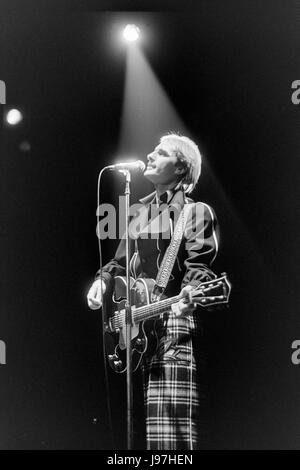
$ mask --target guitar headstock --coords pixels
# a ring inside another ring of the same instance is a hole
[[[226,273],[222,273],[222,275],[215,279],[201,283],[196,289],[191,292],[191,295],[194,303],[201,305],[203,307],[207,307],[220,304],[228,304],[231,291],[231,284],[228,279]]]

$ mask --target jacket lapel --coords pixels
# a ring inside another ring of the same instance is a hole
[[[140,224],[140,236],[144,237],[153,235],[154,236],[163,233],[170,233],[170,228],[171,220],[176,223],[178,217],[185,203],[185,196],[183,190],[177,190],[174,194],[169,203],[162,206],[158,209],[156,202],[156,193],[154,192],[139,201],[144,205],[139,212]],[[171,228],[171,234],[173,231],[173,225]]]

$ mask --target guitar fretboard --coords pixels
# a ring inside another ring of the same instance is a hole
[[[171,305],[179,301],[184,296],[178,295],[173,297],[159,301],[160,302],[145,305],[140,307],[134,308],[132,310],[133,323],[140,323],[140,322],[154,317],[159,315],[164,312],[170,309]],[[124,327],[126,321],[125,314],[126,316],[125,310],[116,314],[112,319],[111,323],[114,330]]]
[[[203,306],[204,307],[211,305],[228,303],[231,289],[231,285],[224,274],[222,277],[199,284],[190,294],[194,302]],[[150,319],[170,310],[172,304],[175,304],[186,296],[180,294],[176,296],[138,307],[132,306],[132,315],[133,323],[137,324],[148,319]],[[112,330],[114,331],[126,327],[126,313],[124,307],[121,311],[115,312],[113,317],[110,320]]]

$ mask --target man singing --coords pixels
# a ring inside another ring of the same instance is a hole
[[[156,279],[157,273],[171,240],[176,222],[174,214],[188,204],[191,209],[172,271],[164,294],[169,297],[176,295],[181,291],[185,293],[204,282],[216,278],[211,268],[218,250],[217,222],[213,211],[206,203],[196,202],[186,196],[195,188],[201,172],[201,156],[197,145],[189,138],[175,134],[169,134],[162,137],[154,151],[147,156],[148,163],[144,176],[153,183],[155,191],[140,201],[148,215],[145,226],[140,226],[140,233],[130,239],[131,253],[135,253],[132,269],[137,276]],[[181,299],[179,304],[174,305],[172,309],[161,316],[152,327],[158,339],[158,348],[143,359],[143,374],[145,398],[147,449],[152,450],[189,450],[201,448],[206,434],[206,414],[205,360],[203,350],[203,324],[201,320],[201,308],[196,310],[194,305]],[[102,306],[101,289],[104,294],[113,282],[115,276],[125,275],[125,239],[122,239],[113,259],[99,272],[87,295],[88,305],[91,309],[98,309]],[[160,207],[161,203],[167,208],[169,227],[169,237],[165,236],[165,228],[153,220],[153,207]]]

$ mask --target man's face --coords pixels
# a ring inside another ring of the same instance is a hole
[[[148,161],[146,170],[144,176],[151,181],[154,185],[161,184],[165,185],[177,182],[180,171],[178,164],[178,158],[174,155],[173,148],[170,142],[165,142],[161,143],[156,147],[152,153],[148,154],[147,159]]]

